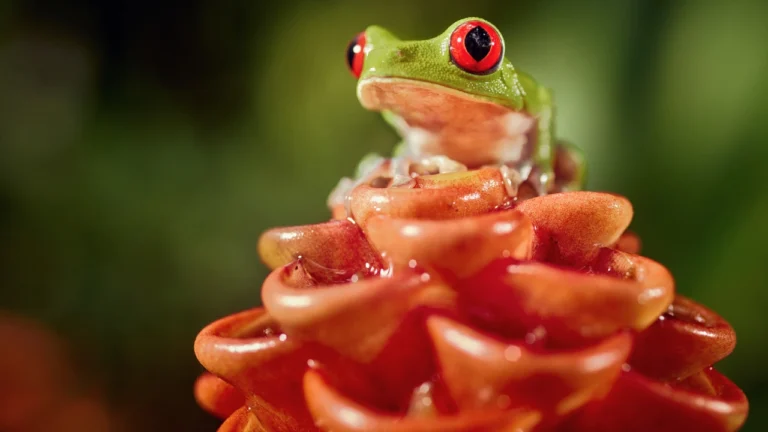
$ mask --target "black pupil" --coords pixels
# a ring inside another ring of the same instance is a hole
[[[354,49],[358,44],[359,35],[352,40],[348,46],[347,51],[347,58],[348,66],[353,69],[353,64],[356,53],[355,54]]]
[[[465,38],[465,46],[468,52],[475,61],[480,61],[487,56],[491,49],[492,43],[491,38],[487,31],[481,27],[477,26],[468,32]]]

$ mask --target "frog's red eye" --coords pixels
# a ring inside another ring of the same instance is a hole
[[[357,78],[359,78],[362,71],[365,55],[364,49],[366,44],[366,40],[365,33],[363,32],[357,35],[349,44],[347,48],[347,54],[346,52],[348,66],[352,74]]]
[[[487,23],[480,21],[469,21],[458,26],[452,33],[450,43],[450,55],[453,62],[467,72],[475,74],[488,74],[494,72],[501,63],[503,56],[503,43],[497,31]]]

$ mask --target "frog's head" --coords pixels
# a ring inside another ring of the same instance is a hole
[[[468,98],[485,100],[516,109],[522,109],[523,99],[514,66],[504,57],[505,50],[503,38],[497,28],[489,22],[478,18],[466,18],[456,22],[440,35],[431,39],[419,41],[402,41],[382,27],[372,26],[356,36],[348,45],[347,60],[352,73],[358,78],[358,94],[363,105],[370,109],[381,109],[372,89],[383,87],[389,89],[398,88],[404,84],[430,89],[439,86],[441,91],[464,93]]]
[[[436,38],[419,41],[403,41],[381,27],[371,26],[352,40],[348,47],[347,59],[351,72],[358,78],[357,95],[363,106],[367,109],[395,114],[405,128],[416,128],[436,134],[449,133],[454,136],[458,127],[468,140],[481,137],[465,132],[488,119],[499,119],[512,112],[524,109],[524,95],[514,68],[504,57],[504,41],[496,26],[479,18],[467,18],[457,21]]]

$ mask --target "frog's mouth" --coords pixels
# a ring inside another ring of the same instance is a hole
[[[357,88],[358,98],[365,108],[376,111],[386,111],[394,114],[395,126],[408,144],[412,152],[427,155],[444,155],[471,167],[480,165],[521,160],[530,155],[536,120],[530,116],[494,102],[448,87],[428,82],[396,77],[374,77],[361,80]]]

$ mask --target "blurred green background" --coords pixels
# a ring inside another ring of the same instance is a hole
[[[768,2],[760,0],[701,1],[548,1],[484,0],[292,1],[266,2],[225,0],[25,1],[0,1],[0,308],[40,319],[62,334],[72,346],[81,380],[100,387],[121,431],[214,431],[218,423],[195,406],[191,384],[201,370],[191,349],[195,335],[205,324],[221,316],[259,304],[259,285],[267,272],[254,251],[258,235],[269,227],[327,220],[326,197],[341,176],[351,174],[358,160],[371,149],[386,153],[397,139],[378,116],[360,108],[344,59],[346,43],[369,24],[381,24],[404,38],[432,38],[459,17],[477,15],[493,21],[504,34],[512,62],[555,90],[559,133],[585,148],[590,164],[590,188],[624,193],[635,205],[634,229],[643,237],[645,254],[665,264],[675,275],[679,291],[713,307],[737,328],[738,348],[719,367],[748,393],[752,408],[745,432],[768,429],[768,275],[765,248],[768,241],[768,110]]]

